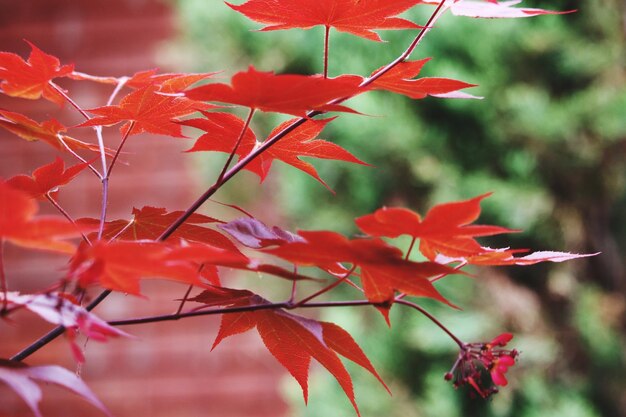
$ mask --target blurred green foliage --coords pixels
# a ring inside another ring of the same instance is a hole
[[[513,343],[522,353],[520,363],[510,371],[510,385],[490,401],[471,399],[463,389],[456,393],[442,378],[456,357],[455,346],[428,319],[394,306],[390,331],[375,311],[353,309],[321,312],[322,317],[338,322],[354,335],[393,389],[391,398],[366,371],[350,367],[363,416],[562,417],[626,416],[626,275],[626,35],[625,4],[617,0],[568,0],[541,3],[527,0],[524,6],[579,10],[576,14],[513,20],[478,20],[445,15],[411,58],[433,57],[421,75],[451,77],[481,85],[469,91],[485,100],[446,100],[431,98],[415,101],[377,91],[350,101],[351,106],[372,117],[343,115],[323,132],[323,137],[340,144],[377,168],[314,160],[321,175],[336,192],[334,196],[308,176],[278,163],[263,190],[264,205],[278,206],[299,229],[331,229],[350,234],[357,232],[352,220],[383,205],[402,205],[424,213],[432,204],[494,192],[484,203],[481,221],[525,230],[520,234],[484,241],[488,245],[603,253],[599,257],[562,264],[521,268],[475,270],[476,280],[452,277],[441,282],[441,291],[466,311],[460,312],[426,301],[424,305],[466,341],[488,340],[505,330],[517,333]],[[184,37],[168,49],[184,70],[209,71],[224,69],[227,76],[252,64],[263,71],[321,73],[323,28],[257,33],[259,27],[219,2],[181,0],[177,3]],[[381,32],[387,43],[375,43],[333,31],[331,38],[330,74],[351,73],[366,75],[393,59],[407,46],[416,32]],[[291,380],[287,391],[293,399],[294,416],[354,416],[354,412],[329,373],[313,373],[309,407],[303,407],[299,387]],[[266,133],[282,118],[267,114],[256,121],[255,130]],[[432,8],[421,6],[406,14],[417,22],[424,22]]]

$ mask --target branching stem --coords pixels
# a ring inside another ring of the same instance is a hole
[[[162,241],[166,239],[178,229],[204,202],[211,197],[228,181],[251,162],[281,139],[303,124],[310,118],[317,116],[324,112],[312,111],[307,113],[307,117],[300,118],[271,137],[264,141],[262,145],[240,160],[231,168],[218,177],[217,181],[210,187],[175,221],[155,240]],[[445,0],[442,0],[428,20],[425,26],[402,54],[371,77],[365,79],[360,86],[366,87],[380,77],[408,58],[441,14],[445,11],[444,6]],[[10,360],[21,361],[47,344],[63,333],[64,329],[61,325],[54,329],[14,356]],[[106,216],[106,199],[108,192],[108,182],[106,178],[106,160],[103,164],[103,208],[101,216],[101,225],[99,233],[100,238]],[[106,298],[112,290],[103,290],[86,308],[90,311]],[[100,127],[96,127],[96,131],[100,130],[98,137],[100,150],[103,160],[106,156]],[[355,301],[342,304],[342,306],[355,305],[373,305],[368,301]],[[344,97],[332,101],[327,104],[339,104],[351,97]],[[311,304],[306,304],[307,307],[316,307],[331,306],[326,303],[317,303],[317,305]],[[69,99],[62,90],[57,87],[60,93],[65,97]],[[179,320],[184,313],[175,317]],[[89,118],[83,110],[81,114]]]

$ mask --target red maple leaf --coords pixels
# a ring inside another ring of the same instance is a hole
[[[335,78],[324,78],[318,75],[307,76],[290,74],[276,75],[272,72],[261,72],[250,66],[247,72],[239,72],[232,77],[231,85],[220,83],[209,84],[198,87],[185,92],[186,97],[196,100],[220,102],[244,106],[256,110],[289,114],[304,117],[309,110],[330,111],[352,111],[344,106],[326,104],[335,99],[351,96],[358,92],[362,77],[354,75],[346,75]]]
[[[215,106],[190,100],[183,97],[176,97],[159,93],[159,85],[149,85],[132,92],[123,98],[118,105],[106,106],[88,110],[90,112],[99,116],[82,123],[79,127],[92,126],[109,126],[125,122],[119,131],[124,135],[132,135],[145,132],[166,135],[174,137],[183,137],[180,125],[176,122],[177,118],[190,114],[202,109],[209,109]],[[128,131],[132,123],[133,128],[130,134]]]
[[[167,212],[166,208],[158,208],[145,206],[141,209],[133,208],[131,221],[122,219],[106,222],[102,235],[102,239],[139,240],[155,240],[173,223],[182,215],[182,211]],[[221,221],[195,212],[173,233],[170,239],[181,239],[206,243],[218,247],[226,249],[235,249],[234,244],[222,234],[214,230],[199,225],[211,223],[221,223]],[[99,225],[99,220],[95,219],[83,218],[76,223],[94,226]]]
[[[50,82],[55,78],[69,76],[73,70],[73,65],[60,65],[58,58],[45,53],[31,43],[27,41],[31,48],[31,53],[27,62],[17,55],[9,52],[0,52],[0,91],[10,96],[28,99],[38,99],[42,97],[60,105],[64,105],[65,99]]]
[[[33,141],[42,140],[58,150],[66,150],[66,146],[74,151],[85,150],[99,152],[98,146],[83,142],[65,135],[67,128],[55,119],[53,119],[39,123],[22,114],[0,109],[0,127],[5,129],[28,141]],[[106,149],[108,155],[113,153],[110,149]]]
[[[480,215],[480,201],[491,194],[485,194],[468,200],[442,204],[433,207],[423,219],[416,213],[408,209],[400,208],[382,208],[373,213],[356,219],[356,223],[361,230],[371,236],[394,238],[404,234],[420,239],[420,250],[428,259],[433,260],[440,254],[451,257],[476,255],[486,251],[473,237],[515,232],[516,231],[498,226],[471,225]]]
[[[343,148],[331,142],[315,138],[332,119],[318,120],[310,119],[292,131],[252,161],[244,168],[258,175],[262,182],[268,175],[274,160],[279,160],[305,172],[330,189],[326,183],[321,179],[313,165],[300,159],[300,157],[310,157],[343,161],[366,165]],[[205,118],[185,120],[181,124],[198,128],[207,132],[199,138],[189,151],[216,151],[230,153],[235,146],[238,138],[244,126],[244,121],[233,115],[225,113],[214,113],[202,112]],[[260,144],[252,130],[248,127],[235,153],[241,158],[246,156]],[[294,120],[288,120],[277,127],[270,133],[270,137],[276,134],[294,122]]]
[[[138,72],[128,79],[124,85],[133,89],[138,89],[146,87],[150,85],[157,85],[161,93],[173,94],[180,93],[192,85],[197,82],[211,77],[218,73],[199,73],[195,74],[187,73],[172,73],[158,74],[155,69]]]
[[[372,30],[405,29],[415,29],[421,27],[412,22],[395,16],[422,2],[421,0],[319,0],[315,1],[303,0],[250,0],[239,6],[227,3],[232,8],[254,21],[269,25],[260,30],[266,31],[296,28],[308,29],[317,26],[333,27],[339,31],[348,33],[374,41],[381,41],[380,37]]]
[[[351,378],[339,358],[338,354],[356,363],[369,371],[388,389],[364,353],[348,332],[333,323],[321,322],[292,314],[281,309],[260,310],[237,313],[223,314],[219,331],[212,348],[213,350],[224,338],[256,328],[269,352],[278,360],[301,385],[306,403],[308,396],[308,375],[311,358],[315,359],[327,369],[337,380],[357,412],[358,408],[355,401]],[[271,304],[266,300],[250,291],[213,287],[190,300],[213,306],[259,306]]]
[[[25,192],[34,198],[42,198],[49,193],[57,193],[58,187],[67,184],[83,170],[88,166],[88,163],[80,163],[66,169],[63,160],[57,156],[54,162],[38,168],[33,172],[32,176],[22,175],[15,176],[6,181],[7,183],[14,188],[18,189]]]
[[[370,84],[370,89],[389,91],[407,96],[414,99],[422,99],[429,95],[443,97],[456,97],[449,94],[459,90],[470,87],[474,87],[475,85],[452,79],[442,78],[424,78],[414,79],[420,72],[425,63],[431,59],[427,58],[417,61],[410,61],[400,62],[390,70]],[[473,96],[465,95],[466,98],[477,98]],[[376,74],[380,68],[372,73],[372,75]]]
[[[95,241],[93,246],[82,245],[71,261],[67,277],[69,281],[75,282],[82,288],[86,288],[91,285],[96,284],[108,289],[136,295],[140,295],[140,280],[147,278],[162,278],[195,285],[201,285],[198,272],[198,267],[190,262],[166,261],[167,255],[171,253],[172,247],[165,242],[141,241]]]
[[[429,278],[460,272],[435,262],[413,262],[404,259],[401,251],[397,248],[390,246],[380,239],[357,239],[349,240],[340,234],[328,231],[300,231],[299,234],[306,242],[292,242],[264,251],[299,265],[311,265],[318,266],[324,269],[338,262],[347,262],[361,268],[361,279],[365,294],[370,301],[377,303],[393,302],[394,291],[400,291],[410,295],[432,298],[452,306],[433,286]]]
[[[81,231],[65,219],[57,216],[41,216],[35,217],[38,207],[36,201],[23,192],[10,187],[5,181],[0,180],[0,240],[6,240],[16,245],[24,247],[70,253],[74,252],[75,246],[65,239],[80,236]]]

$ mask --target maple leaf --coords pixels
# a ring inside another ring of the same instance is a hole
[[[64,240],[70,238],[80,236],[81,231],[65,219],[57,216],[35,216],[38,210],[36,201],[23,192],[10,187],[5,181],[0,180],[0,240],[6,240],[16,245],[29,248],[49,250],[68,253],[73,253],[75,248],[73,244]]]
[[[566,252],[546,251],[538,251],[523,256],[515,257],[516,254],[529,252],[525,249],[513,249],[505,248],[495,249],[483,247],[483,252],[478,254],[464,257],[450,257],[438,254],[434,260],[439,263],[446,264],[456,262],[460,262],[465,264],[478,265],[500,266],[515,265],[527,266],[542,262],[554,262],[558,263],[579,258],[595,256],[600,253],[586,254],[578,254]]]
[[[167,212],[166,208],[158,208],[146,206],[140,209],[133,208],[131,221],[121,219],[107,222],[106,221],[102,236],[103,239],[138,240],[155,240],[172,224],[182,215],[182,211]],[[169,239],[181,239],[202,242],[226,249],[235,249],[234,243],[217,231],[199,225],[210,223],[222,223],[220,220],[197,213],[193,213],[172,235]],[[93,226],[99,225],[99,219],[82,218],[77,220],[78,224]]]
[[[517,231],[497,226],[469,225],[479,217],[480,211],[480,202],[491,193],[487,193],[464,201],[453,202],[437,205],[430,210],[423,219],[416,213],[408,209],[400,208],[382,208],[373,213],[359,218],[355,220],[358,227],[365,233],[371,236],[394,238],[404,234],[420,239],[419,250],[429,259],[433,261],[438,254],[454,257],[478,255],[486,250],[473,238]]]
[[[296,28],[307,29],[317,26],[334,27],[337,31],[345,32],[374,41],[381,41],[380,36],[372,30],[405,29],[416,29],[422,27],[410,21],[395,16],[422,2],[421,0],[319,0],[315,1],[301,0],[250,0],[240,6],[226,3],[233,9],[243,14],[251,20],[269,25],[260,30],[266,31]]]
[[[384,90],[389,91],[407,96],[413,99],[422,99],[427,96],[444,97],[480,98],[463,93],[464,95],[456,95],[450,94],[465,88],[477,86],[475,85],[456,80],[444,78],[426,78],[412,79],[417,77],[425,63],[431,59],[427,58],[417,61],[409,61],[401,62],[371,83],[369,88],[376,90]],[[373,75],[380,71],[382,67],[372,73]]]
[[[99,146],[83,142],[62,134],[68,130],[58,120],[53,119],[39,123],[19,113],[11,112],[0,108],[0,127],[5,129],[28,141],[35,141],[42,140],[58,150],[66,150],[66,146],[75,152],[81,150],[87,150],[95,152],[99,152]],[[114,154],[110,149],[106,149],[107,154]]]
[[[66,169],[63,160],[57,156],[54,162],[38,168],[33,172],[32,176],[20,175],[11,178],[6,182],[12,187],[25,192],[34,198],[42,198],[49,193],[56,193],[59,186],[67,184],[89,165],[88,163],[80,163]]]
[[[58,385],[80,396],[108,416],[112,417],[112,415],[89,388],[76,374],[65,369],[59,366],[47,365],[49,366],[36,366],[30,367],[19,362],[0,359],[0,380],[8,385],[17,395],[21,397],[31,410],[36,417],[42,417],[38,405],[42,397],[41,390],[34,381],[38,381]]]
[[[520,18],[551,14],[565,14],[574,12],[577,10],[561,11],[556,11],[533,8],[518,8],[512,7],[522,2],[524,0],[513,0],[500,2],[495,0],[476,1],[468,0],[446,0],[445,8],[450,9],[453,15],[477,18]],[[440,5],[440,0],[423,0],[424,4]]]
[[[38,99],[43,97],[59,105],[63,105],[65,101],[63,95],[59,93],[51,83],[54,78],[69,76],[73,70],[73,65],[60,65],[58,58],[43,52],[33,44],[27,41],[31,48],[31,53],[27,62],[17,55],[9,52],[0,52],[0,91],[10,96],[28,99]]]
[[[333,323],[321,322],[292,314],[281,309],[261,309],[254,311],[223,314],[220,328],[213,345],[213,350],[224,338],[256,328],[269,352],[279,361],[300,384],[306,402],[308,398],[308,376],[311,359],[315,359],[331,373],[337,380],[355,409],[359,413],[355,400],[351,378],[339,358],[338,354],[356,363],[369,371],[389,390],[364,353],[348,332]],[[189,300],[212,306],[220,305],[234,307],[271,305],[268,301],[249,291],[213,287]]]
[[[515,0],[499,2],[494,1],[486,2],[471,1],[465,0],[460,0],[451,5],[450,9],[454,15],[478,18],[519,18],[550,14],[565,14],[574,12],[576,10],[562,11],[555,11],[533,8],[517,8],[511,7],[522,2],[522,0]]]
[[[201,285],[198,273],[198,267],[189,262],[168,262],[165,258],[171,251],[170,245],[164,242],[142,241],[115,241],[111,242],[95,241],[92,246],[84,245],[80,247],[70,264],[67,279],[77,283],[82,289],[90,285],[98,284],[107,289],[138,295],[140,294],[140,280],[144,278],[162,278],[195,285]]]
[[[326,104],[335,99],[351,96],[357,93],[363,78],[355,75],[345,75],[334,78],[324,78],[318,75],[307,76],[303,75],[287,74],[276,75],[272,72],[259,72],[252,66],[245,72],[239,72],[232,77],[231,85],[220,83],[209,84],[198,87],[185,92],[185,96],[194,100],[211,101],[240,105],[256,110],[289,114],[305,118],[307,110],[327,111],[352,111],[344,106]]]
[[[338,233],[327,231],[299,231],[298,233],[306,242],[292,242],[264,251],[299,265],[311,265],[318,266],[324,269],[338,262],[348,262],[361,268],[361,279],[366,297],[374,303],[382,303],[393,302],[395,290],[411,295],[431,298],[455,307],[442,296],[430,282],[428,278],[460,272],[435,262],[413,262],[404,259],[401,251],[397,248],[390,246],[380,239],[357,239],[349,240]]]
[[[199,73],[195,74],[185,73],[172,73],[158,74],[156,69],[138,72],[128,79],[124,85],[133,89],[140,89],[152,85],[158,85],[160,93],[174,94],[181,93],[192,85],[197,82],[214,76],[218,72],[208,73]]]
[[[310,119],[289,133],[248,164],[244,169],[255,173],[263,181],[268,175],[274,160],[279,160],[301,170],[317,180],[330,190],[328,186],[320,177],[313,165],[300,159],[300,157],[311,157],[323,159],[339,160],[364,165],[368,165],[343,148],[331,142],[315,138],[332,119],[316,120]],[[181,124],[194,127],[208,132],[199,138],[189,152],[206,151],[216,151],[230,153],[235,146],[245,123],[239,118],[230,114],[201,112],[206,118],[185,120]],[[260,145],[251,129],[247,128],[235,153],[241,158],[246,156]],[[293,123],[293,119],[281,124],[270,133],[270,138]]]
[[[254,218],[240,218],[222,225],[217,226],[221,229],[226,231],[239,242],[244,245],[251,248],[258,249],[281,244],[298,241],[305,241],[299,236],[276,226],[270,228],[259,220]]]
[[[145,132],[183,138],[180,125],[175,122],[177,118],[190,114],[202,109],[208,109],[216,107],[208,104],[196,102],[182,97],[160,94],[158,85],[149,85],[132,92],[123,98],[118,105],[107,106],[86,110],[98,116],[80,124],[79,127],[92,126],[110,126],[120,123],[125,122],[120,129],[121,135],[133,135]],[[128,132],[132,122],[132,132]]]
[[[12,311],[16,306],[25,308],[51,323],[65,327],[74,356],[78,362],[84,362],[84,357],[80,348],[75,341],[76,331],[78,330],[90,339],[102,342],[106,341],[108,337],[133,337],[128,334],[111,326],[107,323],[82,307],[72,302],[61,294],[54,293],[40,294],[20,294],[16,292],[7,292],[6,297],[8,309]],[[0,300],[4,300],[4,294],[0,293]]]

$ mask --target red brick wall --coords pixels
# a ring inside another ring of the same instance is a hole
[[[89,342],[86,349],[87,362],[81,371],[85,380],[118,417],[212,416],[227,417],[281,416],[286,414],[286,406],[278,394],[277,385],[284,371],[264,350],[256,334],[244,335],[225,342],[212,353],[208,353],[220,319],[198,318],[179,322],[126,328],[141,340],[115,340],[105,344]],[[73,62],[80,71],[98,75],[127,75],[139,70],[155,67],[153,53],[159,42],[173,35],[172,11],[165,4],[148,0],[13,0],[2,2],[0,13],[0,49],[27,56],[30,48],[21,39],[28,39],[45,51],[57,56],[65,63]],[[129,141],[124,159],[130,164],[117,166],[111,182],[110,218],[129,218],[132,206],[151,205],[181,210],[199,193],[180,152],[187,144],[179,140],[147,136],[133,136]],[[54,255],[24,250],[5,245],[6,270],[11,290],[33,291],[52,283],[62,275],[64,259]],[[144,286],[149,301],[119,294],[112,296],[96,310],[100,315],[109,319],[169,312],[176,308],[171,299],[180,297],[185,289],[172,284],[158,282]],[[30,173],[36,167],[54,160],[53,148],[41,143],[28,143],[5,131],[0,131],[0,177],[6,178],[19,173]],[[98,217],[100,188],[96,178],[85,171],[76,182],[60,192],[59,199],[75,217],[87,216]],[[27,313],[20,313],[14,323],[0,322],[0,357],[11,356],[50,327]],[[56,387],[45,387],[42,409],[47,417],[95,416],[100,414],[80,399]],[[24,113],[39,122],[53,116],[70,124],[80,122],[80,117],[68,106],[61,110],[49,102],[0,97],[0,107]],[[111,87],[60,81],[80,105],[88,109],[105,103]],[[59,364],[75,370],[66,342],[61,338],[26,360],[30,364]],[[0,383],[0,417],[31,416],[26,406]],[[117,129],[105,130],[105,138],[113,147],[119,139]],[[84,129],[85,140],[94,141],[92,130]],[[41,212],[54,213],[43,201]]]

